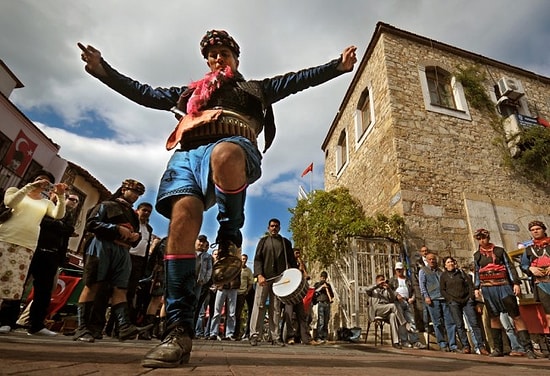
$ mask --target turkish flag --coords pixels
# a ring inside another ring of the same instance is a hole
[[[302,172],[301,177],[303,177],[310,172],[313,172],[313,163],[312,163]]]
[[[63,275],[59,275],[57,281],[57,285],[52,295],[49,307],[48,308],[48,317],[51,317],[65,305],[80,282],[81,282],[82,278]],[[32,301],[34,294],[34,289],[32,289],[28,297],[27,301]]]
[[[3,161],[3,165],[13,171],[17,176],[22,177],[30,163],[37,145],[29,138],[25,134],[21,129],[18,135],[11,145]]]

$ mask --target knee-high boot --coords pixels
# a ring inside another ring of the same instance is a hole
[[[503,351],[503,344],[502,329],[500,328],[491,328],[491,333],[493,341],[493,349],[490,355],[488,356],[493,357],[500,357],[504,356]]]
[[[77,314],[78,320],[78,327],[73,337],[73,340],[77,340],[83,342],[94,342],[94,338],[91,333],[88,327],[94,303],[90,302],[79,303],[78,308]]]
[[[139,328],[133,325],[130,320],[128,302],[122,302],[112,306],[111,310],[118,325],[119,335],[119,340],[123,341],[127,339],[135,338],[140,332],[145,331],[152,327],[152,324],[142,328]]]
[[[526,351],[526,354],[529,359],[536,359],[537,357],[533,350],[533,347],[529,333],[527,330],[522,330],[517,332],[518,339],[519,343],[523,346]]]
[[[196,279],[195,272],[196,262],[194,253],[187,255],[176,255],[172,258],[168,255],[165,260],[165,280],[166,328],[162,343],[147,353],[142,363],[143,367],[156,368],[173,368],[189,361],[192,348],[192,339],[194,335],[194,315],[197,298],[195,293]]]

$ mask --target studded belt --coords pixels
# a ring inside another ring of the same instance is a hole
[[[226,137],[237,136],[245,137],[255,145],[257,144],[255,131],[249,125],[249,121],[243,116],[235,112],[223,110],[221,114],[216,120],[185,131],[180,141],[180,149],[184,151],[191,150],[203,145],[215,142]]]

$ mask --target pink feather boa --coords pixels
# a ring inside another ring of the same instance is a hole
[[[226,66],[225,68],[217,71],[207,73],[203,79],[193,82],[189,85],[189,89],[193,89],[193,93],[189,99],[187,105],[187,114],[193,116],[200,112],[202,108],[208,101],[216,90],[220,88],[223,83],[234,77],[234,74],[230,66]]]

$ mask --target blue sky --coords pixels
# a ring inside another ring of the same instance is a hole
[[[84,72],[76,42],[90,44],[101,50],[105,59],[119,71],[137,80],[156,86],[179,86],[201,78],[207,69],[197,46],[206,29],[227,29],[241,46],[240,72],[247,78],[259,79],[324,63],[338,56],[346,46],[353,44],[358,47],[358,59],[362,58],[378,21],[442,42],[545,75],[550,76],[550,29],[547,18],[550,13],[550,2],[542,0],[450,0],[446,1],[430,0],[352,0],[336,2],[327,0],[268,0],[256,2],[246,0],[176,1],[140,2],[133,0],[47,0],[0,0],[0,57],[26,86],[14,92],[10,99],[55,142],[61,146],[60,155],[86,169],[114,192],[124,178],[132,177],[144,182],[148,190],[142,200],[154,202],[158,182],[171,153],[164,150],[164,142],[176,123],[172,114],[142,107],[113,92]],[[288,237],[289,208],[295,205],[299,184],[316,189],[323,189],[323,154],[320,147],[355,72],[285,99],[274,105],[277,134],[274,144],[264,156],[262,178],[248,189],[243,250],[251,255],[260,236],[265,232],[269,218],[278,216],[282,223],[282,234]],[[216,233],[215,208],[205,214],[203,232],[212,239]],[[168,222],[155,213],[151,220],[157,234],[165,235]],[[300,179],[301,172],[313,161],[314,173]]]

